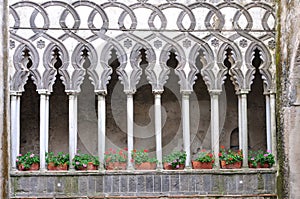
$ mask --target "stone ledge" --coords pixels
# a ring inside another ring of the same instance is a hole
[[[86,172],[16,172],[11,175],[11,188],[10,192],[11,198],[44,198],[51,197],[62,198],[66,197],[73,198],[79,197],[92,198],[105,198],[130,197],[134,198],[153,197],[164,198],[162,197],[200,196],[214,195],[217,196],[233,196],[243,198],[252,197],[258,197],[266,198],[262,195],[267,195],[271,197],[276,195],[276,170],[270,169],[261,169],[257,170],[251,169],[239,169],[241,170],[219,171],[221,170],[199,171],[114,171],[110,172],[106,171]]]
[[[166,174],[170,175],[179,174],[209,174],[228,175],[233,174],[231,175],[242,174],[255,174],[262,173],[260,174],[269,173],[275,173],[278,171],[277,170],[273,168],[269,168],[265,169],[263,168],[259,168],[261,169],[216,169],[204,170],[206,169],[198,170],[193,169],[185,170],[108,170],[86,171],[12,171],[10,172],[10,176],[14,177],[15,176],[77,176],[110,175],[130,175],[134,174],[141,175],[154,174],[152,175]]]

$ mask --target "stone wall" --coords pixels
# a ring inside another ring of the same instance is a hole
[[[290,198],[292,199],[300,197],[300,170],[299,166],[300,162],[300,147],[299,143],[300,137],[299,131],[300,127],[300,80],[300,53],[299,49],[300,39],[299,29],[300,25],[300,4],[296,1],[285,1],[280,1],[278,12],[278,53],[277,57],[278,77],[278,89],[279,87],[278,96],[278,113],[280,113],[278,123],[278,136],[279,153],[278,157],[281,164],[280,170],[279,193],[281,198]]]
[[[9,39],[8,30],[8,0],[0,0],[0,18],[1,16],[0,25],[0,83],[0,162],[1,160],[0,169],[0,198],[4,199],[8,198],[9,188],[8,190],[9,182],[8,183],[9,176],[9,165],[10,167],[9,158],[9,116],[8,112],[9,110],[9,105],[8,82],[8,37]]]
[[[11,175],[11,198],[40,197],[53,197],[57,198],[64,197],[74,198],[78,197],[91,198],[96,198],[109,197],[113,198],[118,196],[135,198],[154,197],[192,197],[196,198],[205,197],[217,198],[221,197],[256,198],[276,198],[276,170],[263,170],[243,171],[232,170],[222,172],[213,170],[207,171],[154,171],[156,172],[147,171],[121,172],[123,171],[111,172],[104,171],[102,172],[63,172],[55,173],[51,172],[43,173],[35,172],[37,173],[15,173]]]

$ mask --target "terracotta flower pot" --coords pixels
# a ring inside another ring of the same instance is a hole
[[[270,168],[270,165],[267,163],[263,164],[259,163],[257,164],[257,168]]]
[[[34,171],[39,170],[39,163],[33,163],[28,170],[30,171]]]
[[[90,170],[97,170],[98,168],[98,166],[94,165],[93,162],[89,162],[87,165],[87,168],[85,169]]]
[[[64,170],[68,170],[68,166],[67,163],[66,163],[56,166],[55,165],[53,162],[49,162],[47,166],[48,170],[54,171],[59,170],[57,171]]]
[[[192,168],[195,169],[212,169],[213,165],[213,163],[211,162],[206,162],[192,161]]]
[[[22,164],[18,164],[17,168],[18,168],[19,171],[24,171],[25,169],[24,165]]]
[[[177,168],[173,168],[172,165],[166,162],[163,163],[163,168],[166,170],[182,170],[186,167],[185,166],[184,164],[179,164],[179,167]]]
[[[257,168],[257,166],[255,166],[251,163],[248,163],[248,167],[251,168]]]
[[[127,163],[125,162],[108,162],[110,163],[106,163],[106,170],[126,170]]]
[[[47,165],[48,170],[56,170],[56,167],[54,163],[53,162],[49,162]]]
[[[65,164],[61,164],[56,167],[56,170],[68,170],[68,166],[67,163],[63,163]]]
[[[166,170],[173,170],[173,169],[172,165],[166,162],[163,163],[163,168]]]
[[[226,163],[223,159],[221,162],[221,168],[224,169],[237,169],[241,168],[242,164],[242,162],[241,161],[230,164],[226,164]]]
[[[155,170],[156,168],[156,163],[144,162],[140,164],[135,164],[135,169],[140,170]]]

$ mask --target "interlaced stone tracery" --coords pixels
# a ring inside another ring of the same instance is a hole
[[[42,3],[36,3],[32,1],[23,1],[12,3],[10,7],[11,22],[10,33],[10,54],[12,62],[10,66],[11,118],[13,136],[20,137],[20,109],[19,105],[24,86],[30,74],[40,96],[40,138],[41,170],[45,169],[45,154],[48,150],[49,119],[49,98],[51,94],[57,73],[59,73],[69,98],[69,151],[72,159],[77,150],[77,97],[84,79],[88,77],[94,86],[94,91],[98,98],[98,155],[102,161],[105,148],[105,97],[112,72],[109,62],[111,50],[115,49],[120,65],[117,70],[119,79],[124,87],[124,92],[127,96],[127,119],[128,150],[130,155],[133,145],[133,96],[136,91],[136,87],[142,75],[140,50],[145,49],[148,64],[145,74],[155,96],[155,120],[156,154],[160,162],[162,158],[161,121],[161,105],[160,98],[164,91],[164,86],[168,80],[170,71],[167,62],[171,51],[175,53],[178,63],[175,72],[179,79],[179,85],[182,98],[182,121],[184,149],[188,154],[186,166],[190,166],[190,156],[189,97],[199,72],[206,83],[211,99],[211,134],[212,149],[218,159],[219,145],[219,96],[228,73],[238,96],[239,108],[239,146],[247,157],[248,146],[247,121],[247,95],[251,90],[251,86],[255,73],[260,73],[264,83],[264,93],[266,97],[267,148],[275,152],[275,51],[275,24],[274,1],[238,1],[198,0],[194,1],[172,0],[162,1],[132,0],[122,1],[110,0],[108,1],[76,1],[72,3],[67,3],[63,1],[46,1]],[[19,152],[20,140],[12,140],[12,164],[15,169],[15,157]],[[259,54],[261,61],[258,72],[252,64],[256,50]],[[58,70],[53,66],[58,55],[63,65]],[[198,68],[195,63],[199,54],[202,68]],[[85,59],[89,59],[90,65],[86,70],[83,66]],[[230,63],[230,69],[223,62],[227,59]],[[247,158],[244,158],[244,166],[247,167]],[[32,66],[26,67],[30,59]],[[132,165],[128,160],[129,169]]]

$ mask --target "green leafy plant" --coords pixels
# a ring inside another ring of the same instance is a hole
[[[224,146],[221,146],[220,149],[219,158],[222,162],[222,160],[225,161],[226,164],[232,164],[236,162],[239,162],[243,160],[243,155],[241,150],[235,151],[228,149],[230,150],[225,150]]]
[[[275,163],[275,159],[273,154],[269,151],[257,150],[259,151],[249,151],[248,158],[248,162],[254,166],[252,167],[257,167],[259,163],[260,164],[262,165],[266,164],[269,164],[270,168]]]
[[[104,156],[105,160],[106,163],[113,162],[127,162],[127,151],[126,149],[122,150],[122,149],[117,150],[110,148],[109,150],[105,152]]]
[[[55,156],[53,152],[48,152],[50,153],[46,153],[46,163],[49,164],[50,162],[54,163],[55,166],[66,164],[69,165],[69,154],[65,154],[62,152],[58,152]]]
[[[92,165],[98,166],[100,163],[98,157],[88,154],[85,154],[79,153],[75,155],[72,161],[72,165],[76,168],[74,169],[80,169],[78,168],[82,167],[86,168],[89,162],[91,162],[94,164]]]
[[[203,150],[199,152],[197,158],[195,158],[195,161],[204,162],[210,162],[214,163],[214,156],[211,152],[204,150]]]
[[[36,163],[40,163],[40,161],[39,156],[36,155],[31,152],[27,152],[27,153],[23,155],[21,154],[18,155],[16,159],[16,163],[18,166],[21,165],[22,169],[29,169],[32,164]]]
[[[164,156],[163,161],[164,163],[168,163],[167,164],[172,166],[172,168],[177,169],[180,167],[180,164],[185,164],[186,156],[186,152],[184,151],[176,151],[166,156]]]
[[[157,163],[157,159],[155,158],[153,158],[149,157],[149,156],[148,150],[145,149],[139,150],[134,149],[132,152],[132,160],[133,160],[135,164],[140,164],[144,162]]]

